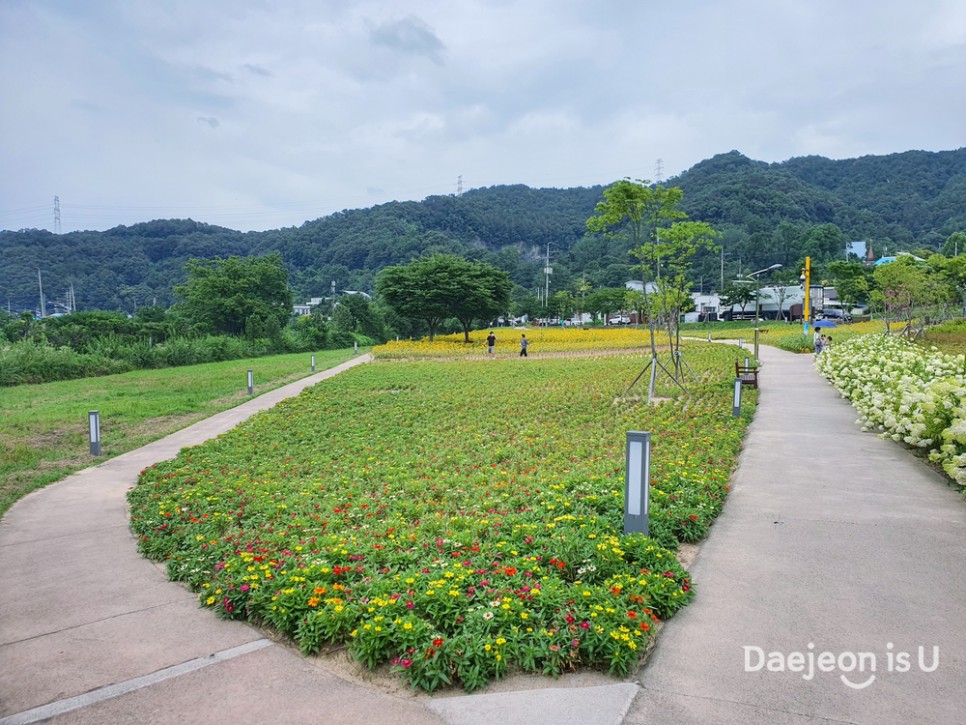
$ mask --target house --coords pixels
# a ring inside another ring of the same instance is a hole
[[[321,297],[312,297],[308,302],[301,304],[295,304],[293,307],[293,314],[298,316],[311,314],[313,308],[318,306],[325,302],[327,298]]]

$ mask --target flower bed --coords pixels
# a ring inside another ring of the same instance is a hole
[[[266,624],[293,638],[306,654],[342,643],[369,668],[390,664],[414,687],[427,690],[458,683],[471,691],[512,669],[554,675],[579,667],[599,668],[621,676],[639,661],[656,623],[686,604],[694,594],[690,577],[674,557],[677,543],[701,538],[721,508],[748,418],[731,418],[731,349],[702,345],[687,354],[694,372],[710,375],[689,395],[654,406],[614,400],[642,365],[640,356],[489,362],[485,361],[378,363],[353,369],[248,420],[227,434],[144,471],[130,498],[133,527],[144,555],[166,561],[170,577],[191,584],[203,604],[222,616]],[[625,431],[636,429],[652,431],[651,538],[622,534]]]
[[[605,328],[601,327],[582,329],[574,328],[537,327],[533,328],[499,328],[494,330],[497,338],[495,355],[518,355],[520,335],[525,334],[530,342],[531,354],[552,353],[566,353],[587,351],[643,349],[650,346],[650,332],[645,328]],[[432,343],[425,339],[417,341],[391,341],[372,349],[373,355],[380,359],[416,359],[484,355],[487,351],[485,340],[488,330],[474,332],[471,343],[465,343],[463,333],[437,336]],[[658,330],[656,337],[657,345],[667,345],[667,334]]]
[[[927,451],[930,459],[940,465],[959,485],[966,485],[966,375],[963,358],[925,349],[895,336],[867,335],[836,344],[818,357],[819,369],[853,405],[859,411],[861,425],[882,431],[893,439]]]

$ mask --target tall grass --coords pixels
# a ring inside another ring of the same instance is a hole
[[[115,374],[134,370],[153,369],[251,358],[269,355],[315,351],[319,349],[345,349],[357,342],[364,347],[373,343],[367,338],[346,333],[326,334],[323,346],[287,329],[276,339],[256,339],[219,335],[170,338],[162,343],[154,343],[150,337],[110,334],[99,336],[85,342],[82,348],[58,347],[28,339],[0,348],[0,386],[44,383]]]
[[[57,480],[70,473],[151,442],[213,414],[235,406],[247,399],[247,370],[252,369],[256,383],[256,393],[262,393],[311,374],[309,354],[301,353],[120,374],[42,384],[0,388],[0,501],[0,515],[26,493]],[[87,412],[99,409],[102,423],[102,458],[91,459],[87,437]],[[333,367],[352,357],[352,349],[315,353],[318,370]]]

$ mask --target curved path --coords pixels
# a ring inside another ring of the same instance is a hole
[[[523,724],[656,723],[956,722],[966,710],[966,557],[966,505],[945,481],[896,445],[856,429],[853,410],[815,372],[811,359],[762,347],[761,401],[725,508],[692,567],[700,596],[665,626],[651,659],[635,678],[622,682],[591,674],[550,681],[525,677],[498,683],[486,694],[427,697],[388,692],[337,676],[243,623],[217,620],[182,586],[168,582],[162,568],[139,557],[128,524],[125,495],[142,468],[231,428],[247,416],[367,358],[363,357],[267,394],[150,445],[81,472],[22,499],[0,521],[0,725],[45,721],[57,723],[382,723]],[[796,652],[816,663],[813,678],[797,671]],[[862,657],[864,672],[844,672],[850,652]],[[822,651],[836,659],[832,671],[819,672]],[[901,672],[906,652],[911,655],[908,672]],[[868,654],[878,658],[873,673]]]
[[[856,412],[815,370],[812,355],[795,355],[762,345],[761,402],[749,431],[727,504],[691,568],[697,591],[696,600],[667,623],[639,679],[642,686],[625,723],[962,723],[966,707],[966,507],[961,494],[906,449],[855,426]],[[938,666],[932,670],[934,647],[938,647]]]

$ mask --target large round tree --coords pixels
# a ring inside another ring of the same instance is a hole
[[[287,323],[292,311],[291,292],[285,267],[281,258],[276,252],[265,256],[247,257],[232,256],[226,259],[191,259],[186,266],[189,276],[187,282],[174,288],[175,295],[181,299],[180,312],[200,328],[213,333],[238,334],[247,333],[255,337],[260,332],[279,330]]]
[[[507,308],[512,285],[506,272],[485,263],[469,261],[453,255],[437,254],[407,264],[384,268],[377,278],[376,289],[385,301],[401,316],[424,320],[429,328],[430,340],[434,339],[438,327],[447,318],[457,318],[464,330],[464,339],[469,342],[469,331],[474,320],[489,320]]]

